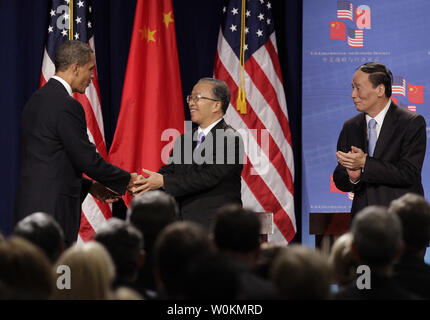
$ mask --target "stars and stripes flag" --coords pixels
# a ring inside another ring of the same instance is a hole
[[[244,206],[258,212],[272,212],[275,224],[275,233],[269,237],[269,241],[277,241],[290,242],[296,234],[296,226],[294,208],[294,163],[287,107],[277,49],[271,2],[266,0],[231,0],[223,9],[223,22],[220,30],[215,61],[214,76],[226,82],[231,90],[232,97],[230,105],[225,116],[226,122],[241,133],[245,144],[245,157],[242,175],[242,199]]]
[[[361,29],[353,29],[348,27],[348,33],[347,42],[350,47],[362,48],[363,47],[364,37],[364,31]]]
[[[95,51],[93,28],[92,9],[90,0],[53,0],[49,13],[50,18],[49,25],[47,29],[48,35],[43,58],[40,86],[42,86],[55,74],[54,59],[55,51],[58,46],[65,41],[70,39],[79,40],[88,44]],[[86,90],[85,94],[74,94],[75,98],[81,103],[85,111],[89,140],[94,143],[99,153],[106,159],[107,155],[104,133],[100,94],[96,68],[93,69],[94,77]],[[88,195],[82,205],[81,224],[78,238],[78,242],[85,241],[91,239],[98,226],[100,226],[104,221],[112,216],[112,211],[110,205],[101,202],[89,195]]]
[[[353,21],[353,6],[352,2],[348,1],[338,1],[337,4],[337,18],[340,19],[348,19],[352,21]]]
[[[394,78],[393,76],[392,90],[392,94],[395,95],[401,95],[406,96],[406,81],[404,77],[399,76],[395,76]]]

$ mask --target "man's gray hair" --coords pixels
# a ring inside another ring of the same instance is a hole
[[[228,86],[224,81],[214,78],[213,78],[206,77],[199,80],[198,83],[205,82],[207,83],[211,83],[213,87],[213,92],[214,98],[221,101],[222,103],[222,110],[224,114],[225,114],[229,105],[231,96],[229,87]]]
[[[396,255],[402,244],[402,228],[400,219],[394,214],[389,214],[387,208],[380,206],[369,206],[360,211],[354,219],[352,225],[353,243],[360,257],[361,262],[365,263],[371,266],[385,266],[393,263]]]
[[[54,63],[56,72],[63,71],[67,70],[70,65],[77,62],[81,66],[85,65],[90,61],[93,50],[86,44],[80,41],[76,40],[69,40],[64,42],[57,48],[54,60]]]

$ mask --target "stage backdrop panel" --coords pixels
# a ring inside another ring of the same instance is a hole
[[[303,155],[303,195],[302,228],[303,243],[313,245],[314,239],[309,234],[309,212],[350,212],[353,194],[343,193],[336,189],[331,180],[331,175],[337,163],[335,155],[338,136],[345,121],[357,114],[351,98],[351,80],[356,68],[366,62],[375,61],[385,64],[393,73],[395,84],[393,99],[400,107],[412,109],[426,118],[428,137],[430,137],[430,109],[428,105],[430,82],[430,20],[427,13],[430,12],[430,0],[385,0],[347,1],[327,0],[321,1],[303,0],[303,112],[302,123]],[[426,198],[430,200],[430,172],[429,153],[427,151],[422,176]]]

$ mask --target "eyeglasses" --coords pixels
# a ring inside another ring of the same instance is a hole
[[[214,101],[221,101],[217,99],[214,99],[202,96],[199,94],[197,95],[188,95],[186,99],[186,100],[188,104],[192,102],[195,103],[197,103],[200,99],[204,99]]]

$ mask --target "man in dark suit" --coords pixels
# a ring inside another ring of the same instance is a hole
[[[81,203],[88,191],[101,200],[113,201],[126,191],[137,177],[135,173],[131,174],[105,161],[98,153],[94,145],[88,139],[84,109],[80,103],[71,96],[73,92],[84,93],[91,81],[95,64],[95,57],[90,47],[78,41],[66,41],[57,50],[55,58],[56,75],[44,86],[35,92],[27,103],[23,111],[21,120],[22,152],[21,169],[15,203],[15,223],[36,211],[44,212],[54,217],[64,231],[66,245],[71,245],[77,238],[80,222]],[[83,173],[100,183],[82,178]]]
[[[142,180],[142,186],[138,190],[142,192],[161,188],[176,198],[182,219],[189,220],[199,223],[208,229],[217,209],[228,203],[242,204],[241,197],[241,174],[243,166],[243,143],[240,135],[222,119],[230,102],[230,92],[228,86],[221,80],[210,78],[202,78],[194,87],[191,95],[187,97],[191,115],[191,120],[199,127],[180,136],[175,142],[168,164],[160,168],[157,173],[143,169],[150,176]]]
[[[390,202],[408,192],[423,195],[423,188],[421,182],[421,173],[426,147],[426,124],[424,118],[416,113],[399,107],[391,101],[392,73],[383,65],[372,61],[359,67],[353,77],[352,86],[353,90],[351,96],[356,107],[361,113],[346,121],[338,139],[337,152],[338,165],[334,171],[333,179],[338,189],[345,192],[355,192],[351,210],[353,216],[359,211],[369,205],[379,205],[388,206]]]

